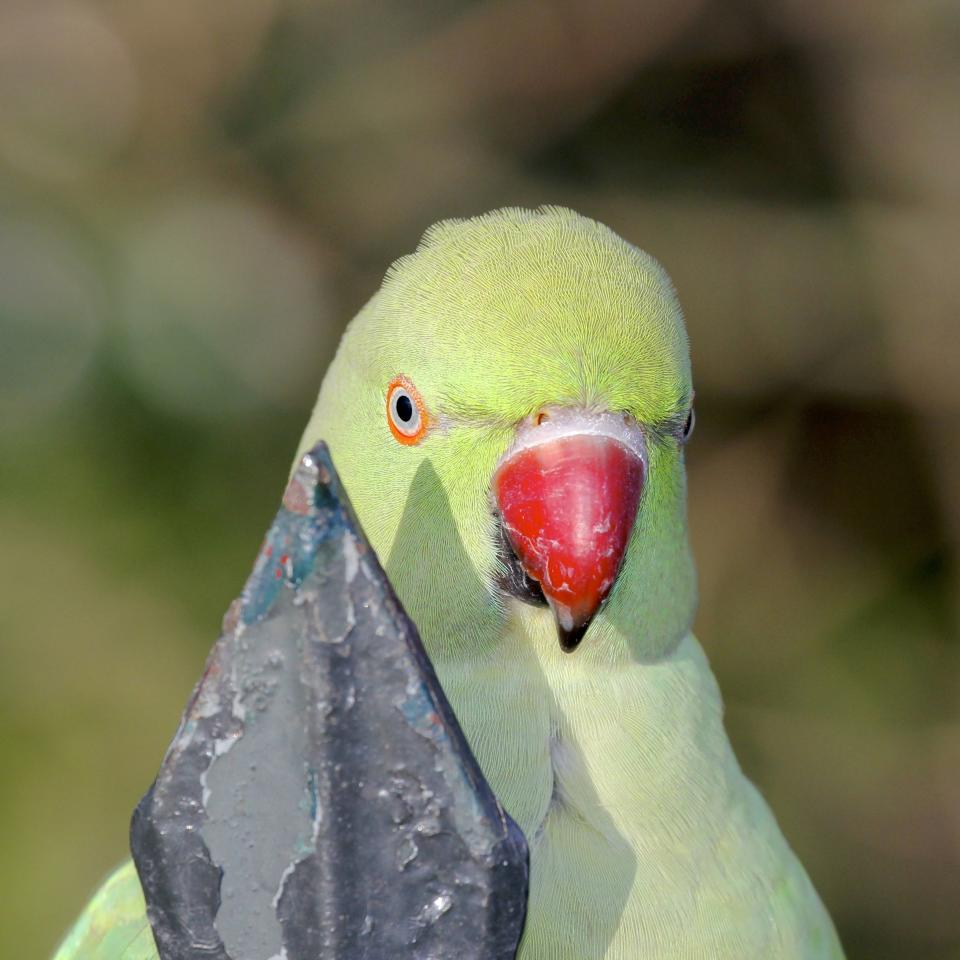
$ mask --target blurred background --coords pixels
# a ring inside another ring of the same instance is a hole
[[[369,0],[2,0],[0,29],[0,956],[45,957],[104,874],[126,855],[128,815],[149,784],[229,602],[239,591],[279,499],[293,451],[338,335],[394,258],[412,249],[431,221],[509,205],[565,204],[601,220],[660,258],[673,276],[689,318],[698,402],[698,432],[689,450],[691,526],[703,586],[698,630],[725,692],[730,730],[744,767],[761,786],[833,914],[851,958],[960,958],[960,575],[960,335],[960,7],[948,0],[637,0],[374,3]]]

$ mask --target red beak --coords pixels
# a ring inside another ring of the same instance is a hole
[[[521,428],[515,448],[502,460],[493,478],[493,491],[508,539],[525,572],[538,583],[555,614],[562,648],[568,652],[575,649],[612,588],[621,567],[638,510],[645,475],[643,438],[634,421],[614,414],[590,414],[564,409],[539,426],[528,424]]]

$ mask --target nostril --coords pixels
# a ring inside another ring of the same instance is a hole
[[[550,414],[546,411],[540,411],[535,418],[535,424],[538,426],[550,420]]]

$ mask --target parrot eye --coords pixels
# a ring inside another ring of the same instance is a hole
[[[402,375],[393,378],[388,388],[386,407],[388,425],[395,439],[406,446],[418,443],[427,431],[430,419],[419,393],[409,379]]]
[[[695,425],[695,412],[693,407],[691,406],[683,426],[680,440],[683,445],[688,442],[693,432]]]

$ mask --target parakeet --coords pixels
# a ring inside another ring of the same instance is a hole
[[[693,383],[683,316],[671,282],[659,263],[598,222],[559,207],[534,211],[510,209],[431,227],[415,252],[392,265],[381,288],[349,325],[321,388],[299,452],[326,439],[362,525],[422,638],[457,717],[492,788],[529,839],[532,887],[519,960],[809,960],[843,956],[830,918],[763,799],[741,772],[723,727],[721,695],[692,628],[697,586],[687,535],[684,448],[693,427]],[[153,960],[138,881],[129,863],[102,889],[57,955],[58,960]]]

